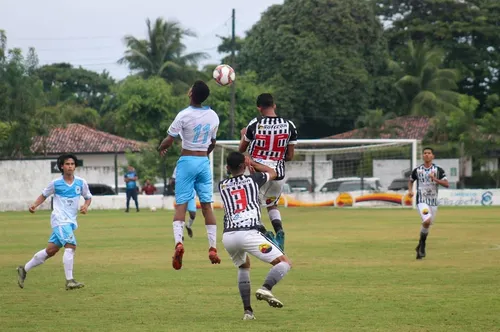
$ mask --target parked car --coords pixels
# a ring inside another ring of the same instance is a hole
[[[114,190],[111,186],[103,184],[96,184],[90,183],[89,185],[88,183],[89,189],[90,191],[93,196],[97,196],[114,195],[116,194]]]
[[[286,182],[289,186],[291,191],[294,192],[312,192],[312,185],[308,178],[288,178]]]
[[[394,179],[391,183],[388,188],[388,190],[395,191],[403,191],[401,190],[407,191],[408,189],[408,178],[400,178],[398,179]]]
[[[382,187],[379,178],[369,177],[361,179],[360,177],[346,177],[342,178],[333,178],[325,181],[322,185],[318,186],[316,192],[339,192],[340,190],[339,188],[342,183],[347,182],[355,182],[359,183],[359,188],[361,188],[361,182],[363,182],[365,188],[369,184],[377,191],[381,191]]]
[[[341,183],[338,188],[338,192],[346,192],[363,191],[376,192],[380,191],[373,182],[363,181],[363,183],[360,179],[355,181],[346,181]]]

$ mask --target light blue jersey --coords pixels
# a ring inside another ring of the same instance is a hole
[[[82,178],[75,176],[72,184],[67,184],[62,177],[54,180],[43,190],[42,195],[47,198],[51,195],[54,195],[53,204],[53,210],[51,216],[51,228],[67,225],[71,225],[73,229],[77,229],[77,216],[79,208],[79,203],[81,195],[86,200],[90,199],[92,196],[89,190],[87,182]]]

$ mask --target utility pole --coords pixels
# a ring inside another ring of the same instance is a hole
[[[230,90],[231,95],[230,110],[230,139],[234,139],[235,131],[235,90],[235,86],[236,82],[233,82],[231,86],[231,92]],[[231,66],[236,72],[235,53],[235,47],[236,49],[235,40],[235,10],[233,7],[232,12],[232,28],[231,51]]]

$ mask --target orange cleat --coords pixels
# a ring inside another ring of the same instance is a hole
[[[217,253],[217,249],[212,247],[210,247],[209,250],[209,258],[212,264],[220,264],[221,260],[218,256]]]
[[[172,258],[172,265],[174,269],[179,270],[182,268],[182,260],[184,252],[184,248],[182,242],[181,244],[180,242],[176,244],[174,256]]]

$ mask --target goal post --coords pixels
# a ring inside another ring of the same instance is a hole
[[[338,207],[353,206],[361,207],[384,206],[402,206],[415,207],[415,202],[406,195],[409,175],[412,169],[417,166],[420,141],[413,139],[301,139],[296,146],[294,160],[286,163],[286,172],[284,194],[280,204],[291,206],[334,206]],[[228,152],[237,151],[240,142],[236,140],[217,141],[214,151],[210,156],[214,184],[227,177],[225,162]]]

